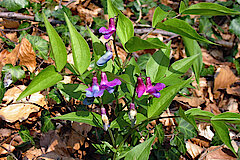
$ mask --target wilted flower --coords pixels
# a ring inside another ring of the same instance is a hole
[[[101,56],[97,62],[97,65],[100,66],[102,66],[106,63],[112,58],[113,54],[109,45],[107,43],[106,45],[107,51],[106,52],[102,57]]]
[[[102,27],[99,29],[99,33],[100,33],[104,34],[104,38],[107,39],[109,39],[111,36],[116,30],[115,23],[114,22],[114,18],[110,18],[109,21],[109,29],[104,28],[106,27]]]
[[[130,112],[129,110],[128,116],[131,122],[131,127],[133,127],[135,125],[136,121],[137,110],[135,108],[135,104],[134,103],[130,103]]]
[[[114,89],[113,87],[117,85],[121,85],[121,81],[118,79],[117,78],[112,81],[108,82],[107,77],[105,72],[102,72],[101,75],[101,79],[100,88],[102,89],[106,89],[109,93],[113,93]]]
[[[106,132],[110,126],[109,124],[109,120],[106,114],[106,110],[103,106],[101,109],[101,115],[103,123],[103,127]]]
[[[139,99],[145,92],[154,96],[157,98],[161,97],[160,96],[160,92],[159,91],[166,87],[165,84],[161,83],[158,83],[154,86],[153,87],[149,76],[148,78],[147,76],[146,81],[146,87],[145,84],[144,85],[143,81],[141,77],[138,77],[137,80],[137,86],[136,91],[138,95]]]

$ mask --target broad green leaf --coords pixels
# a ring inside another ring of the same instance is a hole
[[[48,47],[48,42],[40,37],[38,36],[33,36],[28,34],[25,38],[27,38],[31,44],[36,54],[37,53],[44,59],[47,60],[48,58],[48,52],[49,48]],[[38,52],[36,52],[37,50]]]
[[[169,57],[170,55],[170,49],[171,43],[168,43],[167,48],[164,52],[160,50],[156,52],[151,56],[150,57],[147,63],[146,68],[146,74],[151,78],[152,82],[156,82],[163,77],[168,69],[170,61]]]
[[[20,68],[22,67],[18,66],[13,66],[10,64],[6,64],[2,69],[2,73],[4,76],[4,84],[6,80],[7,81],[9,80],[5,79],[6,77],[7,79],[6,74],[10,73],[12,75],[8,78],[10,78],[11,81],[12,79],[12,83],[14,83],[18,80],[24,78],[25,78],[25,71]]]
[[[137,61],[137,63],[140,68],[140,70],[145,70],[146,69],[146,65],[149,59],[151,58],[151,54],[142,54],[144,55],[140,55]]]
[[[89,88],[85,85],[81,84],[65,84],[59,83],[57,86],[58,90],[59,89],[70,97],[72,97],[76,99],[79,99],[82,94],[82,92],[85,92],[85,89]]]
[[[29,95],[45,89],[54,85],[58,82],[62,80],[62,76],[56,72],[55,68],[52,64],[51,66],[49,66],[40,72],[32,81],[25,90],[21,93],[17,99],[17,101]]]
[[[178,126],[177,128],[179,132],[183,133],[185,141],[186,139],[190,139],[193,138],[197,136],[197,133],[193,125],[192,125],[188,122],[182,118],[176,118],[177,124],[178,122]]]
[[[196,124],[196,122],[193,116],[194,115],[186,115],[182,108],[180,106],[179,111],[180,112],[178,112],[181,117],[182,118],[189,123],[197,130],[198,130],[198,128]]]
[[[50,130],[55,130],[56,127],[55,126],[51,121],[50,112],[47,110],[43,110],[41,113],[41,126],[42,124],[41,129],[41,131],[44,133],[48,132]]]
[[[157,126],[156,124],[155,130],[155,134],[157,137],[160,144],[162,144],[164,139],[164,135],[165,135],[162,124],[160,122]]]
[[[160,7],[157,7],[154,12],[152,22],[152,26],[154,29],[157,23],[162,21],[163,19],[167,17],[168,13],[168,12],[163,11]]]
[[[175,133],[174,137],[170,142],[170,143],[172,146],[176,146],[181,153],[184,154],[185,154],[187,150],[186,147],[184,139],[184,135],[181,133],[176,133],[178,134]]]
[[[80,34],[74,27],[71,23],[66,14],[64,14],[66,21],[67,24],[69,29],[71,40],[72,51],[73,55],[74,65],[76,69],[77,69],[80,74],[83,74],[89,66],[90,64],[91,59],[90,54],[90,50],[88,45],[84,38],[80,35]]]
[[[193,55],[193,56],[179,60],[175,62],[170,66],[168,71],[166,73],[166,77],[162,79],[164,80],[165,79],[173,79],[181,76],[185,73],[186,73],[193,63],[198,57],[200,55]]]
[[[186,115],[191,115],[195,117],[195,118],[204,119],[210,119],[215,116],[213,113],[206,111],[204,111],[198,108],[193,108],[191,109],[190,109],[186,111],[185,112]]]
[[[31,136],[29,131],[25,126],[21,125],[20,128],[19,135],[20,135],[23,142],[27,142],[30,141],[34,146],[35,143],[32,136]]]
[[[125,158],[123,159],[128,160],[147,160],[149,157],[151,146],[155,138],[155,136],[154,136],[150,138],[144,142],[140,144],[139,144],[133,148],[127,153]]]
[[[224,15],[240,15],[240,12],[230,9],[218,4],[214,3],[198,3],[193,5],[192,5],[186,9],[181,12],[181,14],[185,14],[198,15],[207,15],[211,16]]]
[[[116,32],[118,36],[121,41],[122,45],[125,46],[125,44],[130,38],[134,36],[134,28],[132,22],[120,11],[112,4],[111,0],[107,0],[108,8],[108,12],[109,18],[113,18],[114,16],[118,16],[118,20],[117,25]]]
[[[216,44],[214,43],[209,41],[203,37],[198,34],[188,23],[182,20],[178,19],[169,19],[161,23],[157,23],[156,28],[159,29],[165,30],[171,32],[187,37],[191,39],[200,41],[212,44]]]
[[[199,55],[193,62],[192,69],[195,75],[196,80],[199,85],[199,83],[200,73],[202,69],[202,54],[200,46],[199,46],[197,41],[195,40],[190,39],[186,37],[182,37],[183,39],[184,44],[185,48],[186,54],[188,57],[195,55]]]
[[[144,40],[138,37],[132,37],[126,42],[125,46],[126,48],[130,53],[141,50],[148,49],[165,48],[166,48],[166,45],[161,41],[157,38],[149,38],[146,40]]]
[[[236,155],[236,153],[234,149],[231,144],[230,136],[229,135],[229,131],[227,126],[224,122],[220,121],[211,121],[213,127],[219,137],[230,150]]]
[[[240,37],[240,17],[233,19],[230,24],[229,29],[231,31],[239,37]]]
[[[44,22],[50,41],[51,46],[54,59],[56,66],[57,71],[60,72],[63,68],[67,62],[67,52],[65,46],[65,45],[60,37],[57,33],[56,31],[50,23],[44,14],[43,13]]]
[[[4,0],[0,2],[0,6],[4,7],[5,8],[9,11],[16,11],[21,9],[24,8],[28,7],[29,3],[29,1],[27,0]]]
[[[211,118],[211,121],[225,121],[229,123],[240,123],[240,114],[238,113],[229,112],[226,112],[222,113]]]
[[[155,98],[153,99],[153,103],[149,106],[148,111],[148,118],[153,118],[151,117],[159,116],[163,111],[167,109],[167,108],[170,104],[175,96],[178,92],[178,91],[187,85],[191,82],[191,78],[190,78],[182,83],[167,87],[160,91],[161,95],[160,98]]]
[[[179,13],[182,13],[187,7],[183,1],[180,2]]]
[[[172,160],[176,160],[180,159],[181,154],[180,151],[175,148],[176,147],[172,147],[166,152],[165,153],[165,154],[167,158],[167,159]]]
[[[94,126],[103,128],[101,127],[103,127],[102,118],[101,120],[101,115],[98,114],[93,112],[85,111],[76,111],[78,112],[73,112],[60,116],[52,118],[53,119],[69,120],[72,121],[83,123],[84,123]]]
[[[95,62],[97,62],[99,58],[103,55],[105,51],[105,47],[99,39],[93,34],[89,28],[88,29],[89,33],[91,37],[93,49],[94,56]]]

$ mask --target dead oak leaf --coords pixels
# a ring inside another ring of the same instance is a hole
[[[197,145],[192,143],[193,142],[187,141],[186,144],[187,151],[191,156],[193,159],[197,157],[200,153],[202,153],[203,150],[205,150],[201,147]]]
[[[5,67],[5,64],[10,64],[15,65],[17,60],[17,55],[15,51],[15,53],[13,52],[10,53],[8,50],[4,49],[0,54],[0,71],[4,65]]]
[[[195,107],[197,107],[204,103],[206,101],[202,98],[194,97],[175,97],[174,100],[179,101],[185,102],[186,103],[187,102],[190,106]]]

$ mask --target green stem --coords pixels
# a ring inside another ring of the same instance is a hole
[[[110,128],[108,130],[110,137],[112,141],[112,143],[115,149],[116,145],[115,140],[112,132]]]
[[[116,33],[114,33],[113,39],[113,43],[116,57],[118,66],[121,68],[120,58],[119,58],[116,46],[116,40],[115,36],[116,38]]]
[[[153,28],[141,39],[144,39],[151,33],[156,29],[154,28]]]

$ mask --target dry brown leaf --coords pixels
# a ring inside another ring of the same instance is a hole
[[[1,145],[6,148],[8,151],[7,151],[1,147],[0,148],[0,155],[5,154],[9,153],[7,152],[9,151],[10,152],[14,152],[12,151],[16,148],[15,147],[9,144],[4,143],[4,144]]]
[[[122,11],[125,16],[126,14],[128,18],[129,16],[129,18],[133,15],[135,14],[130,10],[132,9],[129,8],[125,8],[127,9]]]
[[[232,98],[231,97],[227,105],[227,107],[228,111],[231,112],[239,113],[238,107],[238,103],[236,99]]]
[[[33,112],[37,112],[39,111],[39,107],[35,105],[31,104],[28,104],[21,103],[17,104],[11,104],[5,107],[1,108],[0,113],[0,117],[4,120],[11,123],[17,121],[17,120],[22,121],[28,118],[29,115]],[[12,101],[15,102],[17,98],[26,87],[27,86],[21,85],[8,89],[4,96],[3,101],[5,101],[8,103]],[[27,101],[26,97],[19,102],[32,102],[42,106],[44,106],[46,105],[45,98],[40,92],[38,92],[31,95],[29,100]]]
[[[181,101],[187,103],[191,106],[193,107],[197,107],[206,102],[205,101],[203,98],[193,97],[187,98],[189,97],[177,97],[177,95],[174,99],[174,100],[179,101]]]
[[[79,5],[77,8],[77,10],[79,13],[79,15],[82,21],[88,24],[92,24],[93,20],[93,17],[98,17],[98,14],[103,11],[102,10],[102,9],[98,7],[95,8],[97,9],[91,10],[90,10],[86,8],[82,7],[84,6]]]
[[[33,147],[29,149],[25,152],[23,160],[24,159],[26,159],[31,160],[38,158],[37,157],[42,155],[43,154],[41,149],[35,148],[37,147]]]
[[[165,126],[172,126],[174,122],[172,118],[165,118],[158,120]],[[168,113],[166,110],[163,114],[162,113],[160,117],[162,117],[175,116],[171,113]]]
[[[233,157],[224,152],[224,151],[228,151],[227,150],[221,147],[219,149],[219,146],[213,146],[209,148],[201,155],[201,157],[198,159],[211,160],[235,160],[237,159]],[[202,156],[205,156],[205,158],[203,157]]]
[[[0,131],[0,137],[3,136],[1,137],[6,137],[10,136],[12,131],[9,129],[5,128],[1,128]]]
[[[18,32],[13,32],[15,33],[10,33],[6,34],[6,37],[10,39],[10,40],[14,42],[18,42],[17,33]]]
[[[10,64],[15,65],[17,60],[17,54],[13,52],[10,53],[8,50],[4,49],[0,54],[0,69],[2,69],[2,67],[6,64]]]
[[[206,141],[207,140],[202,140],[198,138],[191,138],[191,141],[195,144],[201,147],[208,148],[210,146],[210,142],[208,140]]]
[[[240,97],[240,86],[235,86],[237,87],[230,87],[232,88],[228,87],[227,89],[227,93],[233,95]]]
[[[198,129],[199,129],[198,132],[200,136],[202,136],[211,141],[214,135],[215,134],[211,131],[210,126],[211,125],[207,125],[203,123],[201,123],[197,125]]]
[[[19,27],[20,23],[19,25],[19,22],[11,19],[5,19],[4,17],[2,24],[5,28],[15,28],[15,29]]]
[[[210,103],[209,100],[206,102],[206,107],[203,109],[206,111],[212,112],[213,114],[217,115],[221,113],[219,109],[215,103]]]
[[[54,152],[49,152],[45,154],[44,154],[40,156],[39,156],[37,160],[78,160],[69,156],[62,156]]]
[[[234,75],[234,74],[228,66],[224,66],[222,67],[217,69],[214,82],[214,87],[213,92],[217,91],[219,89],[224,89],[228,87],[239,79],[239,78]]]
[[[186,144],[187,151],[191,156],[193,159],[197,157],[200,153],[203,153],[201,152],[205,150],[201,147],[197,145],[192,143],[193,142],[187,141]]]

